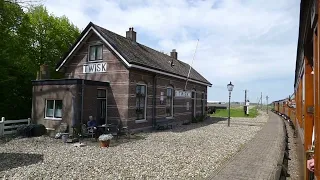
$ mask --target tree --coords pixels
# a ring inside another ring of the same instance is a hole
[[[29,12],[27,13],[30,19],[31,28],[33,29],[33,35],[30,40],[32,44],[30,52],[30,56],[32,60],[33,68],[37,69],[40,65],[45,64],[49,66],[51,73],[53,79],[59,77],[59,74],[55,72],[55,66],[62,56],[68,50],[80,33],[80,31],[77,27],[70,23],[68,19],[64,16],[60,17],[56,17],[53,15],[49,15],[48,12],[44,6],[36,6],[30,8]]]
[[[0,116],[4,116],[8,118],[17,118],[20,111],[22,115],[26,115],[27,110],[30,111],[30,107],[24,103],[31,103],[31,94],[29,89],[31,88],[29,84],[31,83],[26,80],[31,78],[30,73],[25,71],[23,61],[27,59],[26,53],[29,45],[28,41],[28,37],[31,33],[30,29],[28,16],[24,13],[22,9],[18,4],[1,0],[0,1],[0,38],[1,36],[0,45],[0,64],[1,62],[0,70],[1,74],[0,79]]]
[[[20,4],[12,0],[0,0],[0,64],[1,62],[0,70],[1,74],[0,79],[0,116],[4,116],[8,119],[14,119],[30,117],[31,113],[32,88],[31,81],[36,78],[36,74],[39,69],[39,65],[45,63],[50,66],[53,77],[59,77],[59,74],[54,73],[55,64],[59,61],[60,57],[64,54],[79,35],[79,29],[69,22],[66,17],[57,17],[48,14],[47,10],[42,6],[31,6],[25,13]]]

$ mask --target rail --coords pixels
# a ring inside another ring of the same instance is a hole
[[[29,125],[31,121],[31,119],[30,118],[26,119],[14,120],[5,120],[5,117],[2,117],[0,123],[0,137],[6,135],[15,134],[18,127],[22,126],[23,125]]]

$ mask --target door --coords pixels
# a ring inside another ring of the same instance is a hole
[[[106,123],[106,99],[98,99],[98,112],[97,116],[98,120],[98,124],[100,124],[101,125]]]
[[[106,124],[107,118],[107,107],[106,90],[104,89],[98,89],[97,102],[97,122],[99,125]]]

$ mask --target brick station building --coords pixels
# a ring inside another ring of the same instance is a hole
[[[190,66],[183,62],[178,60],[178,54],[174,49],[170,56],[136,42],[136,33],[131,27],[126,33],[126,37],[124,37],[98,26],[90,22],[70,49],[56,66],[56,70],[65,74],[65,79],[42,79],[33,81],[33,95],[32,118],[34,122],[43,124],[48,128],[57,129],[63,121],[71,127],[75,123],[86,123],[89,116],[93,116],[99,124],[114,123],[125,126],[134,131],[154,128],[156,120],[162,118],[172,118],[177,125],[187,121],[191,121],[192,117],[207,113],[205,108],[207,103],[207,87],[212,84],[192,67],[186,88],[185,85]]]

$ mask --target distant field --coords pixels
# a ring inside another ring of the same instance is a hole
[[[247,117],[252,118],[257,117],[258,113],[257,109],[258,108],[254,107],[249,110],[249,116],[246,116],[244,115],[243,106],[241,107],[231,108],[230,112],[230,116],[233,117]],[[213,114],[210,116],[217,117],[228,117],[228,109],[218,109],[215,114]]]

